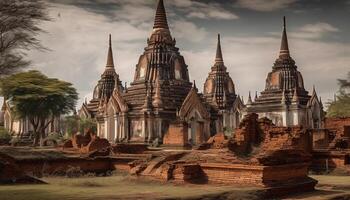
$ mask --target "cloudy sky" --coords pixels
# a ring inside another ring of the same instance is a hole
[[[266,77],[278,55],[282,26],[282,16],[287,16],[287,28],[291,53],[303,75],[306,88],[310,91],[314,84],[318,93],[324,100],[331,99],[338,87],[336,79],[345,77],[350,68],[350,0],[200,0],[164,0],[172,35],[176,38],[178,46],[188,65],[191,80],[196,80],[197,84],[201,89],[204,81],[214,61],[217,33],[221,33],[223,53],[225,63],[235,84],[237,93],[247,98],[248,91],[260,91],[264,89]],[[106,62],[108,39],[108,34],[111,33],[116,69],[123,82],[131,83],[138,59],[146,45],[146,41],[152,29],[156,0],[48,0],[50,7],[49,13],[53,20],[41,25],[48,32],[39,36],[43,44],[51,50],[47,52],[30,52],[28,56],[33,60],[32,68],[41,70],[49,76],[56,77],[73,83],[80,95],[79,108],[84,98],[90,98],[93,89],[104,69]]]

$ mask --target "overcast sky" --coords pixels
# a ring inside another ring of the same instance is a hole
[[[336,78],[343,78],[350,69],[350,27],[349,23],[350,15],[350,0],[304,0],[164,0],[172,36],[176,38],[177,44],[188,65],[191,81],[195,80],[202,91],[204,81],[214,61],[217,33],[221,33],[224,61],[235,84],[237,93],[247,98],[248,92],[262,91],[265,86],[265,80],[278,54],[282,27],[282,18],[284,14],[287,18],[287,28],[291,54],[303,76],[306,89],[310,91],[314,84],[319,95],[326,101],[331,98],[338,88]],[[50,15],[54,20],[41,25],[48,32],[39,36],[44,46],[52,50],[48,52],[31,51],[28,55],[33,61],[32,68],[40,70],[51,77],[56,77],[73,83],[80,95],[79,107],[86,96],[90,100],[92,91],[105,67],[107,54],[108,40],[108,34],[112,33],[112,41],[116,70],[123,82],[131,83],[134,73],[135,67],[152,29],[155,10],[156,0],[49,0]]]

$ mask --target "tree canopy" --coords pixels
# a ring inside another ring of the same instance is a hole
[[[340,87],[340,88],[333,102],[329,102],[328,106],[329,105],[327,113],[328,118],[329,117],[350,117],[350,73],[349,71],[347,78],[348,79],[338,79],[338,83]]]
[[[37,49],[45,49],[37,38],[37,34],[44,31],[38,26],[41,22],[50,20],[47,13],[47,6],[42,0],[1,0],[0,3],[0,76],[11,74],[30,64],[30,62],[24,58],[26,54],[26,50]]]
[[[53,78],[49,78],[40,72],[32,70],[32,71],[18,73],[7,77],[0,80],[0,85],[3,95],[10,100],[10,103],[13,107],[13,111],[17,117],[22,118],[27,117],[33,126],[36,137],[43,136],[45,130],[48,125],[53,119],[53,118],[63,114],[66,114],[75,109],[76,104],[78,97],[76,90],[70,83]]]

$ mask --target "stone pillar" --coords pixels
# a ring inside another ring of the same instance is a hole
[[[153,117],[149,115],[147,119],[147,136],[148,134],[147,142],[150,143],[152,142],[155,137],[153,136],[155,135],[153,129],[154,122]]]
[[[119,123],[118,116],[116,113],[114,116],[114,135],[113,142],[121,140],[120,139],[120,134],[118,130],[119,130],[118,128],[119,126],[118,121]]]
[[[146,114],[144,114],[142,121],[142,126],[141,124],[142,128],[141,137],[144,139],[146,139],[148,135],[147,136],[146,121],[146,117],[147,119]]]
[[[104,129],[102,131],[102,138],[108,139],[107,135],[108,133],[108,118],[106,117],[104,117]]]
[[[289,111],[285,110],[281,112],[282,118],[282,126],[288,126],[288,116],[287,118],[288,114],[287,112]]]
[[[122,130],[123,135],[123,139],[125,138],[129,140],[130,139],[129,126],[128,118],[126,113],[123,113],[122,116],[122,124],[121,124],[123,131]]]
[[[293,124],[294,126],[299,125],[299,115],[298,110],[294,110],[296,111],[293,111]]]
[[[120,121],[118,127],[119,125],[120,136],[119,140],[124,140],[125,138],[129,139],[128,134],[126,131],[127,130],[126,126],[125,122],[126,124],[126,115],[125,113],[121,113],[121,115],[119,115],[119,119]]]
[[[157,125],[156,123],[157,129],[157,136],[160,141],[161,141],[163,137],[162,134],[162,120],[159,118],[157,118]]]

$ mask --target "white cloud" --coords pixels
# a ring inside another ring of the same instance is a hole
[[[330,33],[339,32],[339,29],[335,27],[330,24],[322,22],[316,22],[318,23],[311,24],[307,24],[303,26],[295,31],[291,32],[289,35],[292,37],[306,39],[319,39],[326,35]]]
[[[43,29],[48,31],[48,34],[39,35],[43,45],[51,49],[49,52],[40,52],[32,51],[28,56],[33,60],[33,64],[32,68],[39,69],[49,76],[57,77],[67,81],[72,82],[80,94],[81,101],[92,91],[94,86],[98,81],[103,70],[106,62],[108,43],[108,34],[112,33],[112,39],[115,63],[117,70],[123,81],[130,81],[132,77],[138,57],[146,43],[146,39],[151,30],[151,25],[147,30],[141,25],[134,25],[127,22],[127,20],[121,20],[111,21],[107,16],[100,14],[94,14],[83,9],[74,6],[55,4],[50,11],[51,15],[55,21],[43,24]],[[57,17],[58,13],[60,13],[60,17]]]
[[[139,5],[135,6],[135,5],[128,3],[123,4],[119,5],[113,14],[115,19],[118,20],[126,20],[131,23],[133,24],[137,24],[151,21],[153,19],[154,15],[154,9],[146,5]]]
[[[240,7],[245,8],[257,11],[267,12],[277,10],[283,9],[288,7],[297,1],[299,0],[239,0],[235,3]]]
[[[106,15],[93,13],[79,7],[70,5],[54,4],[50,10],[50,14],[55,21],[42,24],[43,29],[47,30],[48,34],[43,34],[39,36],[44,46],[46,46],[52,50],[48,52],[30,52],[28,56],[33,60],[33,66],[30,68],[39,69],[49,76],[56,77],[73,83],[80,94],[80,101],[78,107],[85,98],[89,97],[104,68],[106,61],[108,42],[108,34],[112,33],[112,41],[114,57],[117,72],[120,76],[122,81],[131,82],[138,59],[146,45],[146,41],[151,31],[153,18],[149,20],[145,20],[136,22],[137,18],[142,18],[141,13],[126,18],[120,17],[127,11],[119,12],[113,21]],[[178,20],[171,24],[173,36],[182,41],[196,42],[204,39],[207,34],[206,30],[197,26],[191,22],[182,20]],[[129,23],[132,21],[136,23]],[[128,9],[128,7],[122,7]]]
[[[182,21],[176,21],[172,24],[174,24],[174,26],[172,30],[174,36],[179,39],[183,39],[185,40],[197,42],[202,40],[207,37],[207,33],[204,28],[200,28],[195,25],[194,23],[188,21],[184,21],[180,20]]]
[[[179,12],[184,12],[187,17],[191,18],[210,19],[231,20],[238,19],[239,17],[231,11],[223,7],[222,4],[212,3],[205,3],[197,1],[189,0],[176,0],[172,1],[166,2],[173,6],[177,7]]]

